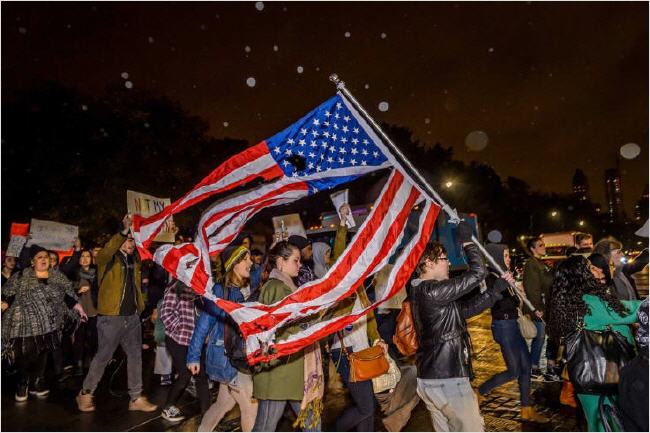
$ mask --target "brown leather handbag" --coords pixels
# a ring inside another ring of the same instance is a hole
[[[358,352],[349,353],[343,342],[343,337],[340,331],[337,333],[341,343],[341,349],[348,360],[350,365],[350,371],[349,382],[359,382],[373,379],[387,373],[390,367],[383,348],[378,345],[373,346]]]
[[[410,302],[407,300],[402,303],[402,308],[396,320],[396,326],[395,333],[393,337],[393,342],[401,353],[406,356],[411,356],[415,354],[419,346],[418,339],[412,315],[411,306]]]

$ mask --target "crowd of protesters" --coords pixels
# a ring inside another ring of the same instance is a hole
[[[334,427],[338,431],[373,431],[377,406],[387,431],[401,431],[420,399],[426,405],[435,431],[484,431],[479,402],[493,390],[514,379],[518,383],[522,421],[546,424],[550,420],[533,407],[532,381],[562,382],[562,402],[582,409],[589,431],[604,431],[603,406],[617,412],[626,428],[648,431],[648,302],[640,299],[633,275],[648,264],[648,249],[627,264],[621,242],[609,237],[594,243],[591,236],[581,234],[565,259],[549,265],[543,237],[529,239],[526,246],[529,257],[520,273],[514,270],[508,245],[491,243],[484,246],[495,262],[486,265],[478,246],[472,242],[472,228],[463,221],[457,226],[457,238],[467,260],[468,270],[451,276],[448,253],[442,243],[430,242],[421,257],[412,278],[395,299],[362,317],[340,331],[293,354],[254,366],[248,365],[240,330],[228,314],[150,261],[141,261],[130,232],[131,218],[126,215],[120,231],[99,249],[86,249],[77,239],[73,254],[60,264],[56,253],[34,245],[23,248],[20,257],[2,256],[2,343],[3,369],[17,375],[16,402],[26,402],[30,395],[42,397],[49,393],[45,367],[51,361],[57,382],[65,382],[72,375],[84,378],[76,400],[80,412],[95,412],[94,393],[119,345],[125,354],[130,411],[159,412],[164,420],[174,423],[186,418],[178,403],[184,391],[192,389],[202,409],[198,431],[213,431],[234,405],[239,405],[241,431],[275,431],[284,415],[303,431],[321,431],[327,384],[338,374],[352,401],[337,418]],[[301,235],[276,236],[268,248],[253,249],[253,237],[243,233],[212,262],[215,279],[213,295],[235,302],[276,303],[315,279],[326,278],[329,269],[346,248],[348,204],[340,208],[341,222],[333,238],[315,242]],[[614,330],[626,341],[636,357],[621,370],[617,392],[605,394],[575,392],[567,370],[567,342],[576,331]],[[466,320],[489,309],[493,337],[500,347],[506,368],[481,384],[473,384],[472,345]],[[394,366],[387,386],[351,378],[351,356],[378,345]],[[152,328],[155,345],[154,373],[169,390],[163,407],[155,406],[143,394],[143,326]],[[391,265],[387,266],[329,313],[337,317],[369,305],[374,292],[385,280]],[[393,340],[401,316],[402,301],[409,302],[418,343],[415,355],[401,353]],[[299,323],[284,328],[276,337],[280,341],[301,330]],[[535,336],[523,336],[523,322],[527,323]],[[216,401],[210,389],[217,388]]]

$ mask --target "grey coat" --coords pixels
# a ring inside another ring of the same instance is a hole
[[[4,313],[2,319],[2,338],[7,339],[43,335],[60,330],[65,310],[62,306],[67,295],[69,299],[79,300],[73,289],[73,285],[60,271],[50,269],[47,284],[39,283],[35,271],[30,267],[13,275],[2,287],[3,298],[13,298],[11,305]]]

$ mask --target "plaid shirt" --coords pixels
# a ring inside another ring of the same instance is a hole
[[[299,270],[299,275],[295,278],[294,282],[298,288],[309,282],[310,282],[316,279],[312,269],[307,264],[303,264]]]
[[[189,346],[195,326],[195,314],[194,303],[197,296],[192,289],[188,287],[179,281],[166,288],[159,314],[165,328],[165,334],[179,344],[185,346]],[[180,296],[177,294],[180,290]]]

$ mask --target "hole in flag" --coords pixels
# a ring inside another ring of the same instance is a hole
[[[297,155],[294,155],[286,159],[295,167],[296,171],[302,171],[306,168],[305,158],[301,156]]]

